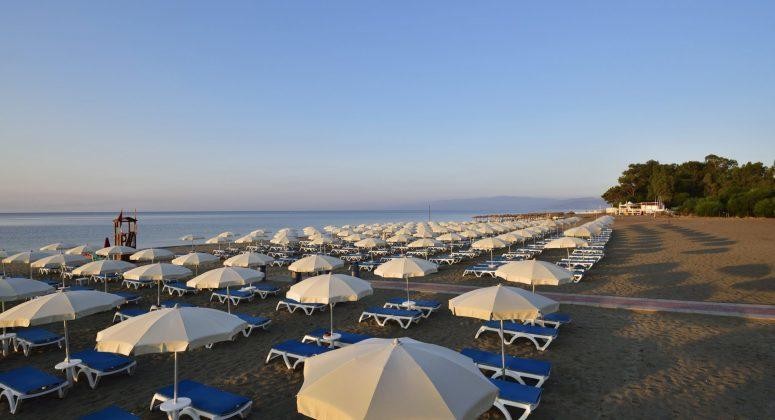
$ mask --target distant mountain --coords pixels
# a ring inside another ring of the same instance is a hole
[[[497,196],[491,197],[439,200],[428,203],[413,203],[400,206],[401,208],[422,209],[431,206],[431,210],[440,211],[461,211],[507,213],[524,213],[550,211],[582,210],[604,208],[607,204],[599,197],[559,198],[531,197],[522,196]]]

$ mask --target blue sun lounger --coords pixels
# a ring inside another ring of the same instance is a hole
[[[190,303],[174,300],[165,300],[160,302],[160,305],[152,305],[151,310],[167,308],[176,308],[191,307],[195,307],[196,305]]]
[[[548,327],[558,329],[561,325],[565,325],[571,323],[572,319],[569,314],[564,313],[554,312],[543,316],[532,321],[525,321],[525,324],[532,325],[537,325],[541,327]]]
[[[252,401],[245,397],[228,392],[190,380],[181,380],[178,385],[178,398],[183,397],[191,399],[191,405],[179,412],[179,417],[186,415],[193,418],[203,417],[215,420],[226,419],[236,416],[246,418],[252,407]],[[157,391],[151,401],[151,410],[155,409],[162,403],[173,398],[173,386],[171,385]]]
[[[126,411],[114,405],[112,405],[100,410],[86,415],[79,418],[79,420],[140,420],[140,417]]]
[[[384,306],[385,308],[404,309],[408,309],[419,310],[423,312],[423,317],[426,318],[441,307],[441,303],[434,300],[411,300],[415,303],[411,307],[407,307],[402,304],[407,300],[401,297],[388,299]]]
[[[335,333],[342,336],[333,343],[334,347],[342,347],[360,342],[367,339],[373,338],[372,336],[363,334],[350,333],[345,331],[338,330],[334,330]],[[326,343],[323,340],[325,334],[329,332],[329,329],[325,328],[319,328],[307,334],[302,338],[302,342],[305,343],[313,342],[320,346]]]
[[[308,343],[304,343],[294,340],[288,340],[273,346],[269,352],[265,363],[268,363],[272,360],[279,357],[283,360],[288,369],[295,369],[298,365],[303,363],[306,359],[326,352],[331,350],[330,348]]]
[[[280,287],[270,284],[252,284],[253,293],[258,295],[262,299],[266,299],[270,295],[276,295],[280,291]]]
[[[558,335],[558,330],[554,328],[549,328],[510,322],[504,322],[504,336],[506,344],[510,344],[518,338],[522,337],[526,338],[532,342],[538,350],[542,351],[546,349],[549,345]],[[489,321],[484,323],[477,332],[474,338],[478,338],[480,334],[487,331],[496,332],[500,332],[500,325],[499,321]]]
[[[178,282],[171,282],[165,283],[162,288],[162,292],[167,292],[171,296],[176,293],[181,297],[188,293],[193,294],[197,292],[197,289],[188,286],[184,283]]]
[[[491,378],[490,381],[499,389],[499,394],[495,401],[494,406],[500,410],[507,420],[511,420],[512,417],[508,409],[510,407],[518,408],[524,410],[518,419],[523,420],[527,418],[539,405],[542,392],[541,388],[523,385],[522,384]]]
[[[271,323],[271,319],[265,317],[259,316],[253,316],[248,314],[240,313],[235,313],[235,315],[247,323],[248,327],[242,332],[245,337],[251,336],[250,335],[255,328],[260,328],[266,330]]]
[[[141,297],[139,295],[127,292],[122,292],[118,291],[120,292],[111,292],[111,293],[119,296],[125,299],[126,300],[125,304],[135,304],[139,301]]]
[[[280,310],[280,308],[284,308],[293,314],[297,309],[301,309],[306,315],[311,315],[316,310],[324,311],[327,305],[318,303],[305,303],[299,302],[293,299],[283,298],[278,303],[275,310]]]
[[[540,360],[522,358],[506,355],[506,376],[512,378],[522,384],[527,385],[525,379],[536,381],[532,386],[541,387],[545,381],[549,378],[551,371],[551,363]],[[466,348],[461,350],[461,354],[471,358],[478,367],[483,370],[492,373],[492,378],[498,378],[502,376],[502,355],[499,353],[493,353],[471,348]]]
[[[386,322],[391,320],[398,322],[402,328],[407,329],[411,324],[416,323],[423,317],[423,312],[419,310],[403,309],[397,309],[378,307],[370,307],[361,314],[358,323],[372,318],[381,326],[385,326]]]
[[[212,300],[217,298],[220,303],[225,303],[228,298],[233,305],[237,305],[244,300],[251,301],[254,297],[253,293],[248,291],[234,290],[228,290],[228,294],[226,289],[220,289],[212,292],[210,297],[210,301],[214,301]]]
[[[115,323],[117,319],[121,321],[137,316],[142,315],[149,312],[149,310],[140,308],[122,308],[117,310],[113,318],[113,322]]]
[[[18,351],[21,348],[25,356],[29,356],[31,349],[37,347],[42,347],[52,345],[56,345],[61,348],[65,338],[42,328],[24,328],[15,331],[15,336],[13,339],[13,345],[14,351]]]
[[[57,392],[60,399],[64,397],[69,383],[64,379],[52,375],[31,366],[24,366],[0,373],[0,400],[4,397],[8,400],[11,415],[15,414],[23,400],[45,395],[50,393]]]
[[[118,354],[93,350],[85,350],[71,355],[71,359],[79,359],[82,361],[76,367],[74,378],[77,380],[82,373],[85,376],[91,388],[95,389],[101,377],[124,372],[131,376],[137,364],[136,361],[128,357]]]

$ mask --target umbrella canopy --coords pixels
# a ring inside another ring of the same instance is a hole
[[[63,266],[80,266],[89,262],[90,260],[80,255],[56,254],[35,261],[31,264],[31,268],[59,268]]]
[[[54,254],[54,252],[48,251],[28,251],[15,254],[4,258],[1,263],[5,264],[20,263],[27,264]]]
[[[48,294],[20,304],[0,314],[0,327],[27,327],[61,321],[64,323],[65,349],[65,361],[69,363],[69,342],[67,330],[67,321],[72,320],[112,309],[124,303],[125,299],[119,296],[98,291],[87,290],[67,291]]]
[[[222,341],[227,341],[246,328],[247,323],[236,316],[215,309],[194,307],[190,308],[158,309],[126,320],[98,332],[96,340],[96,350],[104,352],[120,353],[125,355],[174,352],[174,362],[173,404],[178,405],[178,368],[177,357],[178,353]],[[184,406],[190,404],[190,400],[181,400]]]
[[[229,267],[243,267],[248,268],[265,266],[274,261],[274,258],[264,254],[252,252],[247,252],[229,258],[224,261],[223,265]]]
[[[387,245],[387,243],[383,240],[378,238],[374,238],[370,237],[359,241],[354,244],[356,247],[363,248],[367,248],[369,249]]]
[[[187,286],[202,289],[214,289],[232,286],[240,286],[245,285],[263,280],[264,276],[262,272],[248,268],[236,267],[223,267],[207,271],[185,282]]]
[[[89,276],[93,275],[97,276],[102,275],[118,273],[122,273],[135,267],[135,265],[128,262],[117,260],[102,260],[88,263],[73,270],[73,274],[79,276]]]
[[[446,233],[441,235],[436,238],[438,241],[447,242],[456,242],[461,241],[465,238],[464,237],[456,233]]]
[[[96,252],[97,248],[88,244],[84,244],[82,245],[76,246],[66,251],[65,254],[73,255],[92,254]]]
[[[192,242],[197,240],[201,240],[205,238],[202,236],[190,234],[188,235],[186,235],[179,238],[179,240],[188,242]]]
[[[308,278],[292,286],[286,294],[287,298],[296,300],[305,303],[317,303],[328,304],[330,307],[330,331],[333,335],[333,305],[339,302],[356,301],[366,296],[373,294],[373,290],[369,282],[352,276],[340,274],[326,274]]]
[[[213,255],[205,253],[192,252],[176,258],[170,262],[175,265],[186,266],[191,266],[195,268],[198,273],[198,267],[205,264],[209,263],[213,263],[220,260],[220,258]]]
[[[479,370],[470,359],[450,349],[405,338],[389,339],[374,338],[308,359],[304,367],[304,382],[297,396],[297,408],[299,413],[318,419],[349,418],[354,419],[406,418],[461,419],[475,419],[491,407],[498,393],[497,389]]]
[[[57,251],[70,249],[76,246],[75,244],[59,243],[53,243],[39,248],[40,251]]]
[[[109,256],[115,256],[130,255],[138,251],[134,248],[125,246],[110,246],[97,250],[96,253],[97,255],[106,257]]]
[[[495,275],[507,281],[532,285],[534,290],[536,285],[556,285],[565,284],[571,282],[573,278],[573,274],[569,271],[563,268],[549,262],[536,260],[527,260],[523,261],[510,262],[501,266],[496,270]]]
[[[548,298],[519,288],[499,285],[490,287],[476,289],[453,298],[449,302],[449,307],[454,315],[489,320],[533,320],[542,315],[555,312],[559,309],[559,304]]]
[[[413,239],[409,236],[405,234],[397,234],[393,236],[392,236],[387,239],[386,238],[386,242],[391,243],[406,243],[412,240]]]
[[[52,292],[56,290],[46,283],[26,278],[0,278],[0,303],[16,301]]]
[[[439,266],[426,260],[410,257],[404,257],[400,258],[396,258],[382,264],[374,269],[374,274],[386,278],[401,278],[405,279],[406,283],[407,302],[410,302],[409,297],[409,286],[408,279],[411,277],[421,277],[438,271]]]
[[[581,239],[573,237],[562,237],[550,241],[544,245],[544,249],[564,249],[571,248],[584,247],[589,246],[587,242]]]
[[[155,248],[150,248],[152,249],[147,249],[136,252],[130,255],[129,259],[133,261],[152,261],[150,262],[161,260],[172,259],[175,254],[167,249]]]
[[[167,263],[156,263],[137,267],[125,272],[122,276],[126,279],[140,281],[153,281],[157,283],[157,305],[160,305],[161,287],[161,283],[165,281],[182,279],[191,275],[192,271],[185,267]]]
[[[330,271],[344,266],[344,262],[338,258],[326,255],[315,254],[300,259],[289,265],[288,270],[299,273],[318,273],[324,271]]]
[[[491,237],[479,240],[472,243],[471,247],[475,249],[487,250],[491,250],[503,248],[509,245],[506,242],[498,238],[494,237]]]
[[[440,244],[438,242],[432,239],[428,238],[421,238],[423,239],[418,239],[412,242],[407,245],[409,248],[425,248],[437,246]]]
[[[210,238],[205,241],[206,244],[218,244],[227,243],[231,240],[227,237],[216,236],[211,238]]]

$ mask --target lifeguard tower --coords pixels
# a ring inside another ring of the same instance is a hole
[[[134,217],[128,216],[124,216],[122,210],[114,221],[114,245],[136,248],[137,238],[137,224],[136,209]]]

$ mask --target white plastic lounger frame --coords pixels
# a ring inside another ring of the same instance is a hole
[[[42,347],[55,344],[61,349],[64,341],[64,337],[60,337],[58,340],[50,342],[36,344],[19,337],[13,337],[13,349],[18,352],[20,347],[21,348],[25,357],[29,356],[32,348],[38,347]]]
[[[379,326],[385,326],[386,322],[391,320],[396,321],[402,328],[407,329],[414,323],[418,323],[422,317],[421,315],[416,317],[408,316],[391,315],[387,314],[382,314],[365,311],[361,314],[358,323],[363,321],[372,318],[376,321]]]
[[[92,368],[83,363],[78,364],[73,378],[77,381],[79,376],[83,373],[87,380],[91,389],[95,389],[96,388],[101,377],[116,374],[122,372],[126,372],[129,376],[133,375],[137,365],[137,361],[132,361],[130,364],[111,371],[100,371]]]
[[[538,350],[543,351],[551,344],[555,337],[550,335],[531,334],[531,333],[508,330],[504,330],[504,334],[505,344],[512,344],[517,338],[524,337],[532,342]],[[490,331],[493,332],[500,333],[499,328],[495,328],[482,325],[477,332],[475,336],[476,339],[484,332]],[[543,341],[544,343],[540,345],[539,341]],[[511,336],[507,338],[506,336]]]
[[[3,396],[8,400],[10,412],[11,414],[15,414],[19,408],[23,400],[39,397],[50,393],[57,392],[60,399],[64,398],[67,392],[69,385],[68,381],[65,381],[57,387],[48,389],[37,393],[29,394],[24,394],[10,388],[2,387],[2,391],[0,394],[0,400]]]
[[[229,299],[234,306],[238,306],[238,304],[244,300],[248,301],[252,301],[254,296],[252,293],[248,296],[244,296],[228,295],[224,293],[212,292],[210,297],[210,301],[213,301],[213,299],[216,299],[222,304],[226,302],[226,299]]]
[[[266,364],[277,357],[281,357],[287,368],[293,370],[300,364],[303,364],[307,358],[307,356],[299,355],[291,352],[287,352],[279,350],[272,348],[268,354],[265,363]]]
[[[533,386],[539,388],[540,388],[549,377],[549,375],[539,375],[506,368],[505,376],[513,379],[523,385]],[[502,377],[502,367],[499,365],[493,365],[478,363],[475,362],[476,366],[482,370],[489,372],[492,372],[491,378],[497,379]],[[534,385],[530,385],[525,382],[524,378],[528,378],[537,381]]]
[[[297,303],[289,302],[281,300],[277,303],[276,310],[280,310],[280,308],[286,308],[290,313],[294,313],[298,309],[303,310],[306,315],[311,315],[316,310],[324,311],[327,305],[308,304],[302,303]]]
[[[162,292],[167,292],[171,296],[177,293],[179,298],[184,296],[184,295],[189,293],[193,294],[197,291],[194,289],[189,289],[177,287],[175,285],[165,284],[162,289]]]
[[[252,408],[252,400],[247,403],[236,410],[225,416],[221,416],[211,413],[189,406],[183,409],[177,414],[177,418],[183,417],[184,415],[196,420],[203,418],[215,420],[222,420],[237,416],[244,419],[248,416]],[[150,408],[152,412],[156,406],[168,400],[169,398],[156,392],[152,398]],[[168,419],[172,419],[172,413],[170,413]]]
[[[271,320],[268,320],[268,321],[259,325],[258,324],[254,324],[248,323],[247,327],[242,331],[243,336],[245,337],[249,337],[253,330],[257,328],[263,329],[264,330],[268,330],[269,325],[271,324]]]
[[[497,397],[493,405],[500,410],[507,420],[512,420],[512,416],[509,412],[507,407],[513,407],[518,408],[524,410],[523,414],[517,420],[525,420],[538,406],[538,404],[527,404],[522,402],[512,401],[504,399]]]

